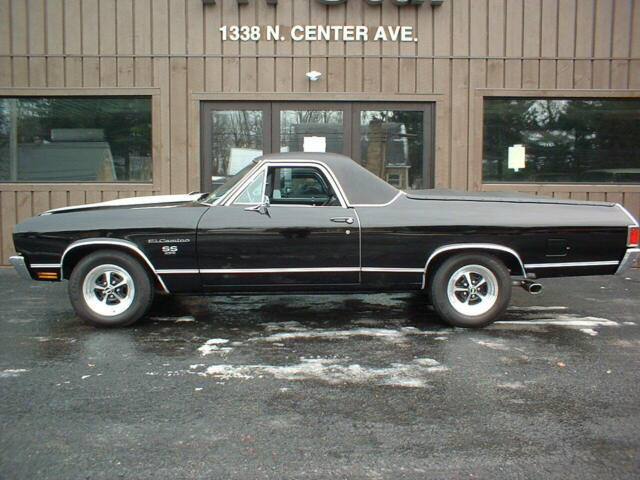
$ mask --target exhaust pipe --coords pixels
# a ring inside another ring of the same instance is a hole
[[[533,295],[537,295],[541,293],[543,289],[543,286],[539,283],[527,280],[523,280],[520,284],[526,291]]]

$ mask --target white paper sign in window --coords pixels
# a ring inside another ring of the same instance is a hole
[[[508,148],[508,168],[512,169],[516,172],[520,169],[525,168],[525,147],[519,143]]]
[[[326,137],[316,136],[304,136],[303,151],[305,152],[326,152]]]

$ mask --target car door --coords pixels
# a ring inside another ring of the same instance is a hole
[[[244,187],[222,205],[212,206],[201,219],[198,230],[198,246],[199,266],[204,289],[210,291],[236,291],[261,289],[312,290],[358,285],[360,281],[360,228],[356,212],[347,206],[323,166],[316,164],[279,162],[265,165],[253,174]],[[266,197],[269,205],[262,203]]]

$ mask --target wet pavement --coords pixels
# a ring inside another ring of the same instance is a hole
[[[544,294],[534,297],[516,288],[508,315],[500,322],[483,330],[451,329],[440,323],[419,295],[393,295],[161,298],[148,319],[124,330],[100,330],[82,324],[73,313],[66,296],[66,285],[22,281],[10,269],[0,269],[0,288],[3,294],[0,322],[0,479],[203,479],[302,478],[306,479],[523,478],[639,478],[640,470],[640,269],[625,276],[546,280]]]

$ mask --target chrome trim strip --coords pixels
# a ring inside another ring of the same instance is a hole
[[[195,274],[199,273],[204,274],[222,274],[271,273],[287,273],[342,272],[378,272],[401,273],[423,273],[423,268],[404,268],[382,267],[319,267],[315,268],[275,268],[253,269],[234,269],[232,268],[226,269],[163,269],[155,271],[158,274]]]
[[[421,268],[404,268],[382,267],[363,267],[362,270],[364,272],[374,272],[397,273],[422,273],[425,271]]]
[[[196,274],[200,273],[200,269],[158,269],[160,270],[156,270],[156,273],[161,275],[166,274]]]
[[[31,268],[60,268],[61,266],[61,264],[35,264],[35,263],[30,265]]]
[[[406,195],[407,194],[403,191],[398,191],[398,193],[389,201],[383,204],[353,204],[350,206],[355,207],[384,207],[389,205],[393,203],[402,195]]]
[[[640,260],[640,248],[628,248],[615,274],[618,275],[625,273],[632,266],[635,261]]]
[[[526,268],[534,269],[543,268],[551,268],[574,267],[601,266],[619,265],[620,262],[616,260],[612,260],[610,261],[603,261],[581,262],[573,262],[551,263],[525,264]]]
[[[88,245],[102,244],[105,245],[114,245],[123,246],[137,253],[146,263],[152,271],[165,292],[165,293],[169,294],[170,292],[161,278],[156,271],[155,267],[141,249],[134,243],[126,240],[116,239],[82,239],[84,240],[79,240],[69,245],[62,255],[60,264],[63,269],[65,256],[73,249],[81,246]]]
[[[21,277],[28,280],[33,280],[28,270],[24,257],[20,256],[10,256],[9,260],[11,264],[19,275]]]
[[[274,268],[252,269],[200,269],[201,274],[243,274],[250,273],[248,274],[277,273],[303,273],[336,272],[360,272],[360,267],[319,267],[317,268]]]
[[[633,224],[628,226],[639,226],[638,222],[633,216],[624,206],[619,203],[614,204],[621,209],[628,217],[631,221],[632,223]]]
[[[426,278],[428,271],[428,266],[435,257],[444,252],[454,250],[474,249],[489,250],[496,250],[506,252],[514,256],[517,260],[522,270],[522,274],[526,277],[526,267],[523,263],[521,258],[517,252],[511,248],[496,244],[476,243],[465,243],[461,244],[453,244],[440,247],[435,250],[430,256],[426,262],[423,272],[422,288],[424,289],[426,285]]]

